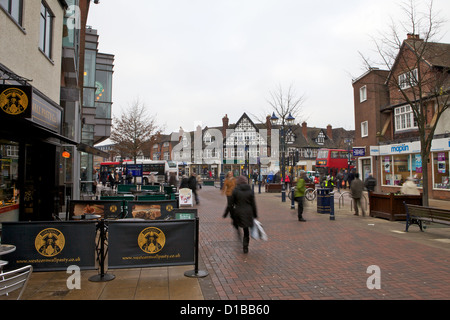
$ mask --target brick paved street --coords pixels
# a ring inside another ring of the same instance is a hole
[[[219,189],[209,186],[199,191],[201,201],[198,206],[200,221],[200,243],[201,267],[208,269],[209,276],[199,280],[205,299],[254,299],[258,300],[321,299],[450,299],[450,229],[436,225],[430,226],[423,233],[414,225],[408,233],[404,232],[404,222],[393,222],[377,218],[354,216],[350,210],[348,201],[342,209],[335,203],[335,221],[330,220],[328,215],[316,213],[316,202],[307,202],[304,216],[308,222],[297,222],[296,210],[290,209],[290,199],[282,204],[280,194],[260,193],[255,188],[259,217],[270,239],[266,242],[251,239],[248,255],[242,252],[242,246],[228,219],[221,218],[227,201]],[[372,265],[379,266],[381,273],[381,289],[368,289],[366,282],[373,273],[367,273],[367,268]]]

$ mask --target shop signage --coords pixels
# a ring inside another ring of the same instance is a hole
[[[3,117],[26,118],[31,118],[32,112],[32,86],[1,85],[0,86],[0,116]]]
[[[60,108],[53,105],[48,101],[41,97],[37,94],[33,94],[33,100],[32,117],[32,121],[41,125],[55,132],[60,133],[61,124],[62,112]]]
[[[365,156],[365,147],[353,147],[353,156]]]
[[[420,153],[420,141],[416,141],[414,142],[408,143],[404,143],[387,145],[383,145],[379,146],[380,151],[380,155],[402,154]]]
[[[146,267],[157,266],[188,265],[195,263],[194,250],[195,252],[195,220],[148,221],[139,222],[133,221],[123,221],[117,220],[109,222],[108,253],[108,268]]]
[[[35,270],[66,270],[69,265],[76,265],[83,269],[95,269],[95,248],[96,226],[96,222],[3,222],[2,242],[15,245],[17,249],[8,255],[8,261],[11,268],[16,268],[31,264]]]

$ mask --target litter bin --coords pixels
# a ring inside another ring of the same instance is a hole
[[[331,196],[331,189],[325,188],[318,188],[317,191],[317,213],[324,214],[330,214],[331,212],[332,199]],[[333,212],[334,210],[334,201],[333,203]]]

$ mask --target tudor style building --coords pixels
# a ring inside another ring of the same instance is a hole
[[[178,161],[181,172],[188,175],[193,172],[200,174],[206,178],[210,176],[217,179],[222,172],[232,171],[234,175],[245,175],[259,172],[264,176],[280,173],[281,169],[282,152],[280,139],[285,136],[285,166],[286,174],[296,177],[300,170],[315,171],[315,159],[320,148],[346,148],[353,143],[354,131],[341,128],[332,128],[331,124],[324,128],[308,127],[306,122],[287,127],[285,135],[281,135],[279,126],[271,124],[269,115],[264,123],[260,122],[255,123],[245,112],[235,123],[230,124],[227,114],[222,119],[222,126],[216,127],[198,127],[195,131],[186,132],[181,128],[174,138],[169,135],[162,135],[154,139],[150,147],[150,159],[157,160],[163,159]]]

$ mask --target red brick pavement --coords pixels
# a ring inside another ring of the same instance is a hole
[[[280,194],[256,193],[259,218],[269,236],[269,241],[251,240],[248,254],[242,253],[242,245],[228,219],[221,218],[227,201],[218,188],[205,186],[200,192],[199,216],[200,220],[200,255],[203,267],[209,272],[209,276],[201,280],[205,299],[236,300],[252,299],[257,300],[326,299],[351,300],[444,299],[450,299],[450,233],[444,233],[444,240],[438,243],[432,239],[443,235],[433,234],[433,230],[422,233],[417,229],[403,234],[404,225],[399,222],[392,222],[381,219],[356,217],[348,209],[340,210],[335,204],[336,220],[330,220],[328,215],[316,213],[316,202],[307,204],[304,216],[308,222],[297,222],[296,210],[290,209],[290,200],[282,204]],[[372,274],[366,271],[371,264],[380,267],[380,289],[368,289],[367,280]],[[414,239],[428,237],[420,243]]]

